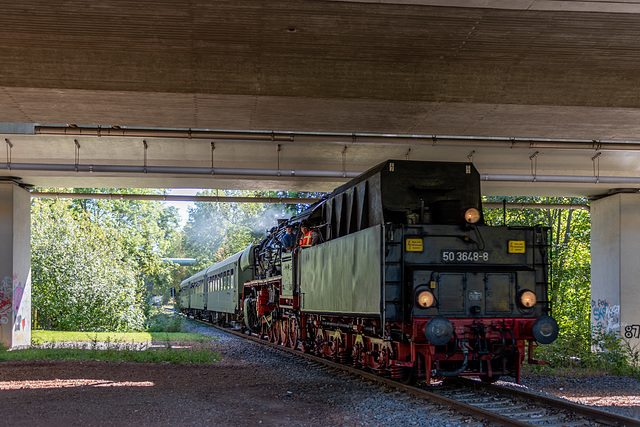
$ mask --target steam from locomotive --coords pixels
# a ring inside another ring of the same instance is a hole
[[[427,162],[389,160],[360,175],[299,215],[274,226],[263,241],[182,281],[179,297],[182,312],[220,324],[233,324],[271,341],[379,373],[407,383],[451,376],[477,376],[490,383],[505,375],[514,376],[519,383],[522,362],[541,363],[532,358],[536,345],[552,343],[558,336],[558,325],[551,315],[548,293],[548,228],[542,227],[485,226],[482,212],[479,174],[471,163]],[[288,251],[282,242],[287,225],[296,230],[294,248]],[[301,232],[302,224],[308,227],[308,240]],[[316,244],[310,245],[312,233]]]

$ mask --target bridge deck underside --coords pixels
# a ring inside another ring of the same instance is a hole
[[[61,6],[45,0],[34,0],[27,4],[4,5],[0,21],[0,121],[8,122],[321,132],[354,132],[556,138],[640,140],[640,38],[636,37],[640,16],[633,4],[598,2],[528,2],[538,10],[496,8],[499,2],[455,2],[460,8],[417,4],[326,1],[166,2],[73,1]],[[481,173],[529,172],[533,150],[511,153],[472,146],[455,149],[414,146],[354,145],[346,153],[347,169],[359,171],[387,158],[410,158],[424,160],[466,160],[472,150]],[[86,186],[103,185],[279,187],[327,190],[340,181],[274,179],[261,182],[164,177],[154,180],[119,176],[84,179]],[[3,136],[16,141],[13,162],[73,161],[74,138]],[[282,146],[280,166],[292,169],[343,169],[343,147],[309,144],[303,147]],[[269,144],[227,143],[216,147],[216,158],[230,167],[276,167],[275,148]],[[207,143],[186,140],[171,144],[150,139],[149,161],[186,165],[210,162]],[[140,140],[111,143],[80,139],[83,160],[125,165],[141,158]],[[539,153],[536,173],[594,175],[593,151]],[[606,153],[600,159],[598,174],[636,176],[637,158],[631,153]],[[33,184],[78,186],[73,175],[22,173]],[[602,186],[581,193],[603,192]],[[90,155],[92,144],[102,150]],[[557,10],[540,10],[551,5]]]

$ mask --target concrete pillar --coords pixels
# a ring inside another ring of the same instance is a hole
[[[30,219],[30,194],[26,191],[13,183],[0,181],[0,344],[12,348],[17,348],[30,345],[31,339],[31,284],[30,280],[31,264]]]
[[[640,194],[620,193],[591,202],[591,273],[592,277],[591,296],[591,321],[592,329],[619,333],[621,337],[628,340],[632,347],[640,345],[640,311],[637,307],[640,303]]]

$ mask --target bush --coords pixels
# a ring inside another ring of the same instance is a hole
[[[586,376],[605,375],[640,376],[640,368],[638,364],[640,359],[638,351],[630,347],[628,341],[623,340],[615,333],[596,330],[589,341],[578,334],[566,334],[550,345],[539,346],[536,351],[536,358],[548,362],[548,365],[530,367],[532,372],[559,375],[582,375]]]
[[[147,321],[144,329],[148,332],[181,332],[183,329],[183,319],[178,316],[171,316],[164,313],[157,313],[151,315]]]
[[[32,213],[32,286],[33,326],[46,329],[89,331],[110,331],[141,330],[144,324],[143,301],[141,282],[136,271],[136,265],[127,252],[116,230],[107,230],[90,221],[87,214],[72,210],[70,206],[59,203],[48,203],[34,199]]]

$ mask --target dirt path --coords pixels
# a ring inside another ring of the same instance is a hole
[[[324,407],[291,392],[299,389],[299,385],[263,372],[259,374],[229,363],[209,366],[186,366],[150,364],[88,362],[66,362],[8,362],[0,364],[0,425],[26,426],[53,425],[155,425],[217,425],[221,426],[264,425],[268,426],[287,425],[328,425]]]

